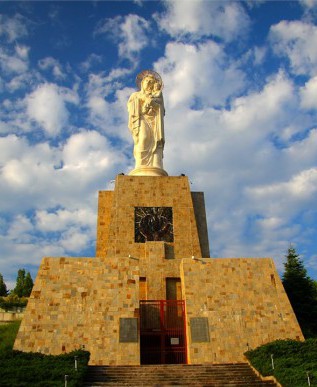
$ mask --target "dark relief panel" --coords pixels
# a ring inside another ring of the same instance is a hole
[[[148,241],[157,241],[172,242],[174,241],[173,234],[173,216],[172,207],[135,207],[135,242],[140,243],[144,243]]]
[[[120,318],[119,342],[138,342],[138,319],[136,318]]]
[[[206,317],[197,317],[195,318],[190,318],[191,339],[192,343],[204,342],[208,342],[210,341],[209,336],[209,329],[208,318]]]

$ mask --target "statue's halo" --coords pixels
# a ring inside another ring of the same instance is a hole
[[[136,84],[139,90],[141,89],[141,84],[143,79],[148,75],[154,78],[159,82],[160,86],[160,90],[162,90],[164,86],[161,76],[156,72],[152,70],[144,70],[137,75],[136,80]]]

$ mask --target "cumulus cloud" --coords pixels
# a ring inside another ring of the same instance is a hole
[[[270,39],[274,52],[281,57],[286,57],[289,59],[292,72],[296,74],[308,74],[315,75],[317,68],[317,26],[301,21],[282,21],[270,28]]]
[[[317,7],[317,4],[315,0],[301,0],[299,1],[301,5],[305,8],[309,10],[313,9]]]
[[[80,67],[83,71],[87,71],[93,66],[97,64],[102,62],[102,58],[101,56],[94,53],[93,53],[89,55],[86,60],[80,63]]]
[[[34,229],[34,228],[30,220],[27,216],[23,215],[17,215],[13,220],[10,225],[8,229],[7,233],[10,239],[14,240],[19,243],[23,243],[30,242],[28,233]]]
[[[199,56],[198,46],[194,46],[197,50],[197,63],[192,58],[187,62],[181,54],[173,64],[168,46],[163,58],[155,64],[155,69],[162,74],[165,84],[164,95],[166,106],[165,130],[167,139],[165,151],[164,166],[171,175],[186,173],[193,183],[191,188],[201,190],[205,192],[209,230],[211,238],[211,252],[213,256],[271,256],[275,258],[279,268],[282,268],[283,254],[290,242],[296,243],[308,237],[308,230],[302,227],[296,219],[307,207],[314,196],[314,179],[310,174],[314,174],[314,166],[317,162],[317,158],[315,150],[316,134],[314,129],[307,132],[306,114],[300,111],[298,88],[283,71],[267,78],[263,88],[250,90],[242,96],[237,95],[237,89],[228,87],[224,106],[214,105],[226,84],[214,83],[214,77],[222,78],[228,66],[222,65],[228,61],[213,64],[217,69],[217,76],[207,77],[208,65],[213,65],[212,59],[205,62]],[[291,185],[293,190],[299,183],[302,187],[302,193],[307,188],[311,189],[309,198],[302,201],[288,195],[289,199],[281,206],[284,211],[267,211],[273,201],[278,207],[285,197],[283,190]],[[269,188],[286,180],[292,183],[285,185],[276,193],[276,197],[251,195],[254,189],[262,185]],[[189,71],[193,60],[197,69],[197,78],[203,73],[204,85]],[[208,103],[197,105],[197,98],[203,96]],[[299,140],[295,142],[289,138],[300,134]],[[288,206],[292,207],[295,211],[288,211]],[[179,47],[180,42],[171,44]],[[239,85],[243,90],[243,82]],[[240,79],[245,76],[242,72]],[[199,85],[195,90],[194,84]],[[194,78],[193,85],[190,78]]]
[[[30,144],[25,137],[19,137],[15,135],[0,137],[0,180],[1,192],[0,213],[7,213],[10,217],[0,219],[1,233],[0,239],[2,255],[6,259],[0,259],[0,270],[13,278],[16,274],[17,268],[24,267],[31,262],[35,265],[33,276],[42,256],[84,255],[87,250],[91,252],[95,240],[97,208],[97,191],[105,188],[106,184],[114,177],[118,170],[125,170],[127,161],[126,157],[120,152],[115,150],[104,136],[95,131],[82,131],[71,136],[64,143],[54,147],[47,142],[35,144]],[[10,259],[10,270],[5,266]]]
[[[127,103],[129,96],[133,90],[129,88],[122,88],[122,83],[119,79],[126,76],[131,70],[123,68],[115,68],[109,73],[89,74],[89,81],[86,87],[86,103],[89,113],[89,122],[95,129],[103,132],[115,138],[126,141],[126,140],[130,139],[127,126]]]
[[[114,41],[119,43],[118,44],[119,57],[128,59],[135,65],[138,63],[134,63],[137,59],[139,52],[149,44],[149,39],[150,23],[142,17],[132,14],[125,16],[117,16],[113,18],[108,18],[99,22],[94,32],[94,36],[101,35],[106,35],[111,36]]]
[[[235,2],[208,1],[200,0],[194,1],[165,1],[166,12],[161,15],[157,15],[156,18],[160,28],[174,37],[181,36],[191,36],[191,38],[199,38],[205,36],[215,36],[227,41],[235,40],[245,34],[248,28],[250,22],[248,16],[241,5]]]
[[[0,161],[1,169],[0,176],[1,194],[0,211],[7,211],[13,213],[22,213],[29,208],[41,209],[60,207],[72,210],[87,206],[95,208],[96,204],[96,193],[98,189],[102,189],[115,175],[119,171],[126,171],[128,160],[122,149],[118,150],[112,147],[108,140],[98,132],[82,130],[81,132],[70,136],[63,145],[53,146],[45,142],[34,145],[29,144],[26,140],[13,135],[0,138]]]
[[[39,60],[38,64],[40,69],[43,70],[50,70],[55,78],[57,79],[61,79],[65,78],[66,74],[64,73],[61,65],[58,60],[55,59],[51,57],[47,57],[40,60]]]
[[[300,91],[301,101],[301,106],[305,109],[317,109],[317,76],[315,76],[305,83],[304,87],[302,87]]]
[[[259,131],[265,136],[268,133],[280,129],[279,123],[288,117],[287,112],[283,110],[288,106],[292,106],[296,101],[293,95],[293,85],[291,81],[285,77],[284,73],[280,73],[270,80],[260,92],[249,93],[249,95],[237,98],[233,102],[230,110],[224,112],[223,119],[224,125],[232,130],[244,131],[252,129],[253,133]]]
[[[78,96],[70,89],[58,87],[56,84],[45,83],[37,87],[37,89],[26,97],[27,113],[30,119],[36,121],[43,129],[47,135],[52,136],[56,135],[67,125],[68,121],[69,115],[65,102],[78,104]]]
[[[14,15],[13,17],[9,17],[3,14],[0,14],[0,36],[2,36],[7,39],[7,42],[11,43],[15,41],[28,35],[28,32],[26,27],[25,18],[19,14]]]
[[[226,103],[227,98],[236,95],[244,86],[244,73],[238,69],[237,64],[231,62],[224,52],[222,46],[212,41],[208,41],[197,45],[178,43],[168,43],[166,47],[165,54],[155,65],[155,69],[163,75],[166,86],[167,102],[171,108],[182,105],[192,105],[199,109],[207,106],[222,105]]]
[[[250,190],[251,195],[255,195],[257,197],[261,197],[270,196],[271,200],[271,207],[274,207],[274,213],[278,213],[280,211],[284,212],[286,208],[282,209],[280,201],[275,199],[283,197],[284,199],[288,197],[294,200],[306,201],[307,200],[314,200],[316,194],[317,188],[317,168],[310,168],[312,169],[305,170],[294,176],[287,182],[281,182],[271,185],[265,186],[255,187]],[[291,206],[289,207],[289,203],[287,203],[287,206],[291,212],[292,211]]]
[[[317,138],[316,117],[315,56],[315,26],[303,21],[279,23],[271,29],[269,42],[278,58],[289,58],[293,73],[306,75],[307,82],[298,86],[297,81],[304,78],[293,78],[285,72],[272,73],[252,84],[248,74],[255,70],[254,79],[261,72],[259,67],[270,53],[268,46],[248,46],[245,54],[242,37],[250,24],[243,4],[234,2],[166,2],[164,15],[156,15],[162,39],[155,55],[157,59],[153,66],[162,76],[164,83],[166,145],[163,165],[170,175],[188,174],[192,190],[205,191],[212,256],[273,256],[281,269],[283,256],[290,242],[295,243],[314,239],[317,217],[315,209],[317,154],[315,150]],[[110,36],[118,45],[120,59],[130,59],[129,69],[120,61],[105,71],[98,71],[104,64],[104,55],[87,54],[80,67],[71,67],[82,71],[82,80],[53,57],[38,55],[37,69],[29,70],[29,56],[37,46],[29,48],[20,43],[11,48],[2,46],[2,89],[11,91],[1,103],[0,116],[0,179],[1,193],[0,210],[7,215],[0,220],[1,236],[0,270],[15,276],[17,269],[31,262],[38,266],[41,256],[82,255],[92,251],[95,237],[95,223],[97,212],[97,190],[106,188],[117,173],[133,169],[132,140],[128,130],[126,103],[134,89],[127,87],[126,81],[132,84],[140,52],[152,44],[154,25],[151,20],[133,14],[101,20],[95,31],[95,36]],[[52,74],[59,83],[76,78],[80,84],[67,88],[46,81]],[[26,86],[26,98],[14,96]],[[1,30],[2,38],[9,39],[9,35]],[[150,64],[151,56],[144,63]],[[245,71],[246,61],[250,67]],[[173,37],[168,42],[167,34]],[[10,259],[10,268],[5,264]],[[240,49],[235,50],[231,42]]]
[[[82,209],[76,209],[72,211],[65,209],[57,209],[56,211],[40,210],[36,211],[36,227],[40,230],[46,232],[50,232],[63,231],[74,225],[86,227],[89,226],[93,229],[96,223],[96,214],[89,208]]]
[[[83,132],[75,134],[69,138],[63,149],[63,161],[64,165],[63,170],[80,170],[81,176],[86,176],[87,180],[90,176],[94,176],[102,171],[105,173],[108,170],[112,168],[114,163],[118,163],[120,159],[120,155],[115,152],[111,147],[107,139],[99,133],[95,131],[83,131]]]
[[[27,71],[29,63],[28,62],[28,51],[27,47],[17,46],[13,53],[6,49],[0,47],[0,67],[5,74],[23,73]]]

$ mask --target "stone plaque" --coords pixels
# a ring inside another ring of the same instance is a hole
[[[124,343],[131,342],[138,342],[138,325],[137,318],[120,318],[120,320],[119,342],[126,342]]]
[[[208,318],[206,317],[198,317],[194,318],[190,318],[191,337],[191,341],[194,343],[203,342],[208,342],[210,341],[209,336],[209,331]]]

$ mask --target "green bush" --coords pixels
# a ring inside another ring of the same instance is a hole
[[[24,308],[27,304],[28,300],[29,299],[25,297],[21,297],[21,298],[14,294],[10,294],[9,296],[4,297],[0,297],[0,308],[4,309],[6,311],[14,310],[17,308]]]
[[[20,386],[49,387],[49,386],[60,387],[64,386],[65,375],[68,375],[68,387],[78,387],[82,385],[83,379],[87,371],[90,353],[82,350],[56,356],[49,355],[45,355],[38,353],[28,353],[12,350],[16,335],[19,328],[20,322],[7,323],[9,324],[0,325],[0,383],[1,387],[16,387]],[[78,371],[75,370],[75,356],[77,356]]]
[[[309,339],[304,342],[301,342],[293,340],[278,340],[245,353],[246,356],[253,366],[264,376],[272,375],[285,387],[307,387],[307,372],[309,375],[312,385],[315,385],[317,381],[317,339]],[[271,359],[271,355],[273,355],[274,365],[274,371],[272,368]]]
[[[68,386],[73,387],[81,386],[88,367],[89,356],[89,352],[79,350],[57,356],[38,354],[40,353],[28,353],[13,350],[0,353],[0,374],[1,386],[32,386],[36,387],[57,386],[64,386],[65,375],[68,375]],[[75,355],[77,357],[78,371],[75,370]]]

